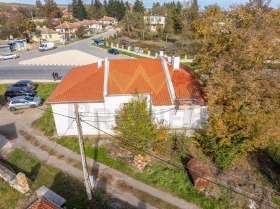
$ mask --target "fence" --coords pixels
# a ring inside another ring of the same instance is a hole
[[[116,49],[130,53],[136,54],[144,57],[151,58],[157,58],[159,53],[152,51],[148,49],[143,50],[142,48],[138,47],[129,46],[125,45],[121,45],[118,43],[114,42],[110,42],[106,41],[105,43],[107,47],[109,47],[116,48]],[[193,62],[194,56],[183,55],[185,56],[181,57],[181,62],[189,62],[189,63]],[[167,54],[163,52],[163,56],[168,56]]]

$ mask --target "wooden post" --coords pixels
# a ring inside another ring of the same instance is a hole
[[[78,134],[80,150],[82,160],[82,164],[85,181],[85,185],[88,198],[88,200],[90,200],[92,199],[92,195],[91,192],[89,176],[87,168],[86,159],[84,149],[83,140],[82,129],[80,121],[79,113],[78,108],[78,104],[75,104],[75,118],[77,125]]]

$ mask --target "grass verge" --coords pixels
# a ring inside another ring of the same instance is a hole
[[[32,125],[38,127],[44,134],[45,135],[50,137],[53,136],[53,135],[55,131],[55,124],[54,119],[51,108],[49,105],[46,109],[46,110],[42,117],[41,117],[34,121]]]
[[[117,201],[107,195],[105,191],[99,189],[95,190],[92,201],[88,201],[86,193],[85,188],[82,182],[72,177],[58,169],[48,165],[41,161],[31,156],[19,149],[15,149],[8,157],[6,163],[13,168],[15,172],[23,172],[28,178],[32,180],[31,187],[33,191],[44,185],[46,186],[67,200],[66,205],[67,208],[95,208],[99,209],[104,208],[114,208],[112,202]],[[0,208],[15,208],[16,203],[20,198],[24,198],[24,196],[19,194],[18,192],[12,189],[8,188],[5,181],[4,185],[0,179],[1,191]],[[122,203],[124,207],[122,208],[133,208],[126,204],[127,203]]]
[[[143,56],[128,52],[124,51],[118,49],[119,52],[121,52],[119,53],[130,57],[139,58],[146,58],[147,60],[147,57]],[[107,50],[113,47],[108,47],[104,45],[102,45],[100,46],[99,47]]]
[[[93,139],[85,139],[84,142],[86,156],[111,167],[115,169],[147,184],[171,193],[187,201],[193,202],[199,205],[204,208],[208,209],[219,208],[227,208],[227,200],[219,200],[215,198],[207,197],[203,194],[196,190],[194,188],[186,172],[179,168],[175,168],[164,163],[157,163],[152,165],[147,169],[145,169],[142,173],[137,171],[126,163],[112,159],[109,155],[107,151],[104,147],[95,148],[92,144],[95,144],[96,139],[92,138]],[[78,140],[73,137],[63,137],[55,141],[63,146],[79,154],[79,147]]]

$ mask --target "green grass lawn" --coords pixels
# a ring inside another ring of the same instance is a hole
[[[267,146],[266,152],[279,166],[280,164],[280,145],[274,142],[271,142],[268,147]]]
[[[0,208],[12,209],[15,208],[15,205],[18,200],[24,196],[19,192],[10,187],[8,183],[6,182],[1,178],[0,179]]]
[[[209,198],[205,197],[205,195],[194,189],[193,185],[190,180],[186,172],[181,169],[172,167],[164,163],[157,163],[150,166],[142,172],[138,171],[124,162],[118,161],[110,158],[108,152],[104,147],[94,148],[92,144],[95,144],[96,139],[93,138],[89,139],[85,139],[84,142],[86,156],[111,167],[147,184],[171,193],[175,195],[188,201],[193,202],[203,207],[208,209],[219,208],[227,208],[228,200],[219,200],[215,198]],[[80,153],[79,146],[77,138],[71,137],[64,137],[60,139],[56,139],[57,143],[77,153]]]
[[[23,172],[31,181],[31,187],[33,191],[34,191],[44,184],[46,186],[67,200],[66,205],[67,208],[95,208],[99,209],[104,208],[113,208],[109,205],[113,201],[110,196],[108,196],[104,190],[96,189],[92,199],[94,200],[88,201],[84,185],[82,182],[58,169],[48,165],[45,163],[29,155],[20,149],[16,149],[8,156],[7,161],[8,165],[12,167],[16,173]],[[25,197],[15,190],[10,188],[8,184],[0,179],[0,191],[1,195],[0,202],[0,208],[14,208],[18,200]],[[122,204],[125,205],[125,208],[132,208],[125,203]]]

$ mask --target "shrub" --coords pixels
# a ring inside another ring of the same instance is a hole
[[[214,135],[208,134],[205,130],[201,130],[195,135],[194,139],[203,149],[206,154],[210,156],[217,166],[223,169],[225,169],[231,165],[237,160],[241,158],[246,156],[247,151],[246,150],[246,144],[248,143],[241,143],[241,141],[246,141],[245,137],[241,135],[237,135],[233,136],[230,144],[223,143],[220,138]],[[251,139],[247,139],[248,141]]]

